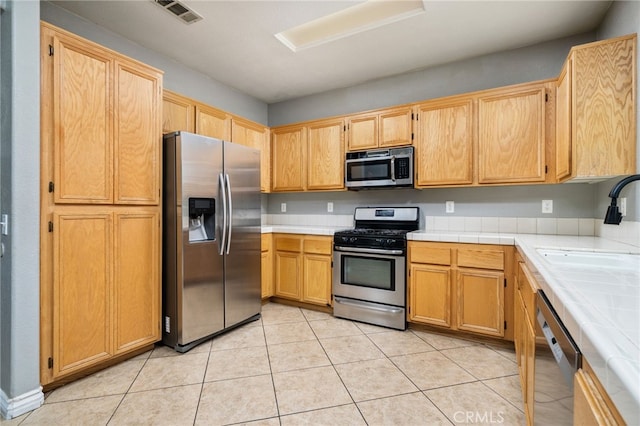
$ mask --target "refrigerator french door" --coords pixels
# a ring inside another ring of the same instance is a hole
[[[163,342],[180,352],[185,352],[208,338],[249,321],[259,318],[261,303],[260,278],[260,216],[260,151],[240,145],[185,132],[164,135],[164,155],[163,312]]]

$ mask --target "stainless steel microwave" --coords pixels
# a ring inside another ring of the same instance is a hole
[[[413,187],[414,179],[413,167],[414,163],[414,148],[410,146],[397,148],[352,152],[346,153],[345,172],[345,182],[347,189],[357,190],[363,189],[399,187]]]

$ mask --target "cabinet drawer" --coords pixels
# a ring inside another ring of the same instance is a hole
[[[525,306],[529,320],[532,324],[536,324],[535,315],[536,314],[535,307],[535,294],[537,290],[535,286],[535,282],[529,270],[524,262],[520,262],[517,273],[517,282],[518,290],[521,296]]]
[[[300,252],[301,250],[301,239],[293,237],[277,237],[275,244],[275,249],[279,251]]]
[[[500,250],[485,250],[463,249],[458,249],[458,259],[457,264],[461,267],[467,267],[485,269],[504,270],[504,252]]]
[[[417,263],[432,264],[443,265],[451,265],[451,249],[449,248],[423,247],[419,245],[412,245],[410,252],[410,263]]]
[[[327,239],[305,239],[303,245],[305,253],[310,253],[331,255],[332,251],[332,244],[331,237]]]

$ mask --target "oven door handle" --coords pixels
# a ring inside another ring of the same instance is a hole
[[[401,250],[375,249],[371,248],[357,248],[338,246],[334,246],[334,250],[338,251],[356,253],[380,254],[395,255],[403,255],[405,251]]]
[[[374,306],[370,304],[366,304],[366,308],[371,310],[375,310],[388,313],[400,313],[404,310],[402,308],[384,307],[378,306]],[[349,301],[345,299],[337,297],[334,297],[334,302],[345,305],[357,307],[362,307],[362,304],[355,302]]]

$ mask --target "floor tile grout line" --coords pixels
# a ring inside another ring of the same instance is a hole
[[[206,381],[207,372],[209,368],[209,364],[211,359],[211,345],[209,351],[207,355],[207,361],[200,386],[200,390],[192,424],[195,426],[198,417],[198,413],[200,409],[200,405],[202,401],[203,392]]]
[[[264,337],[266,351],[267,353],[267,358],[269,366],[271,381],[274,397],[276,408],[276,412],[279,424],[282,425],[281,419],[280,410],[278,402],[278,398],[276,389],[275,385],[275,381],[273,369],[271,363],[271,359],[269,349],[269,345],[267,339],[265,328],[264,317],[265,316],[261,315],[262,321],[261,320],[263,339]]]

